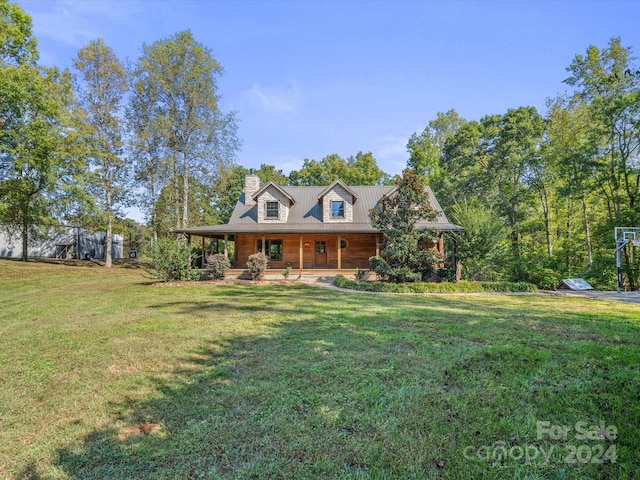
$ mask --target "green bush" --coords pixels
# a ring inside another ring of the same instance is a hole
[[[366,280],[369,274],[369,270],[363,269],[358,268],[360,267],[356,267],[355,277],[356,281],[360,282]]]
[[[249,271],[250,278],[253,280],[260,280],[264,275],[264,273],[268,265],[268,259],[263,253],[259,252],[251,255],[248,258],[247,264]]]
[[[287,279],[289,278],[292,268],[289,264],[286,269],[284,269],[281,273],[285,280],[289,280]]]
[[[194,256],[191,247],[185,243],[180,243],[172,239],[161,239],[153,247],[151,253],[153,266],[157,273],[157,276],[166,282],[170,281],[183,280],[189,279],[190,266]]]
[[[231,265],[229,260],[227,256],[223,254],[219,253],[209,257],[207,264],[207,269],[212,278],[217,280],[221,280],[225,278],[226,272],[230,269]]]
[[[537,290],[535,285],[523,282],[466,282],[468,281],[453,283],[449,282],[435,283],[431,282],[425,283],[421,282],[397,284],[378,281],[379,282],[359,282],[348,279],[341,275],[337,275],[334,280],[334,285],[341,288],[363,291],[398,293],[471,293],[494,292],[534,292]]]

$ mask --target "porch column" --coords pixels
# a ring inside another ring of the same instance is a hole
[[[228,248],[227,244],[228,240],[228,235],[226,232],[224,235],[224,253],[225,257],[228,257]]]
[[[202,240],[202,249],[201,264],[201,268],[205,269],[206,261],[205,242],[205,238],[203,235]]]
[[[341,270],[342,266],[341,268],[341,236],[339,233],[338,238],[338,270]]]
[[[303,241],[303,234],[299,234],[299,264],[300,274],[302,273],[303,267],[304,248]]]
[[[262,236],[261,242],[262,240],[262,253],[266,255],[266,237],[264,233]]]
[[[380,235],[376,234],[376,256],[380,256],[380,247],[379,236]]]

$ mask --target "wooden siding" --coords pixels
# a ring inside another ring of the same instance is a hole
[[[321,268],[338,269],[338,243],[339,239],[346,242],[346,248],[341,250],[340,268],[345,269],[359,268],[364,269],[369,269],[369,258],[376,255],[376,234],[302,234],[303,269]],[[264,240],[283,240],[283,259],[279,261],[269,261],[270,268],[285,268],[290,265],[294,269],[300,269],[300,234],[265,234]],[[235,234],[235,268],[245,268],[248,256],[257,252],[257,242],[264,237],[260,234]],[[316,257],[316,244],[320,241],[324,241],[326,249],[326,264],[321,263]],[[442,255],[442,236],[437,243],[428,245],[429,248],[437,248]],[[382,235],[378,234],[381,249],[382,247]]]

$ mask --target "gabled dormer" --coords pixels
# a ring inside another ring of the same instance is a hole
[[[337,179],[324,189],[320,193],[317,197],[321,207],[323,223],[353,223],[353,207],[358,197],[352,189],[339,179]]]
[[[258,223],[286,223],[288,219],[289,209],[295,202],[292,196],[273,181],[269,181],[254,194],[252,198],[256,204],[256,215]]]

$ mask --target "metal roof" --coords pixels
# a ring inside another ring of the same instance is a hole
[[[277,186],[281,190],[294,199],[294,203],[290,206],[287,223],[257,223],[257,205],[244,205],[244,192],[236,205],[228,224],[180,229],[176,232],[196,235],[246,233],[368,233],[374,233],[379,231],[372,227],[369,218],[369,211],[377,206],[380,199],[394,190],[395,186],[354,186],[348,187],[358,199],[353,205],[353,221],[348,223],[344,222],[336,223],[324,223],[322,218],[321,204],[318,200],[320,194],[326,193],[327,186]],[[445,232],[463,230],[463,228],[449,222],[430,187],[426,187],[431,205],[436,212],[436,218],[431,221],[421,221],[416,226],[419,230],[433,229]]]

